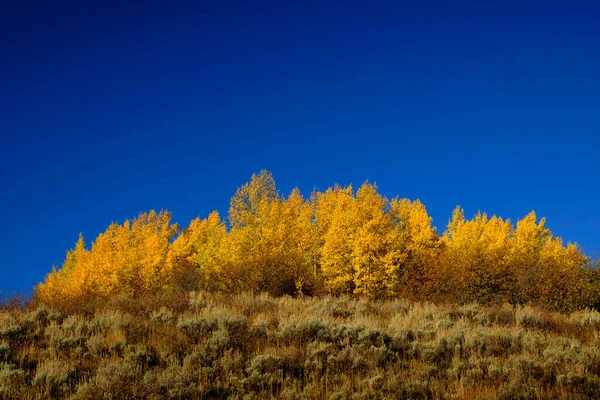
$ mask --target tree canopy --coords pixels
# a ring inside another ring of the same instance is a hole
[[[228,217],[229,227],[215,210],[204,219],[196,218],[183,230],[171,222],[171,215],[168,211],[142,213],[131,221],[113,223],[87,248],[82,235],[72,250],[68,251],[62,267],[53,269],[36,288],[36,299],[58,307],[100,296],[127,295],[134,296],[174,289],[232,292],[252,291],[283,295],[317,295],[321,294],[363,296],[375,299],[406,297],[414,299],[491,302],[531,303],[562,311],[584,308],[599,303],[599,285],[596,270],[588,267],[591,261],[575,243],[566,244],[547,229],[545,218],[539,219],[533,211],[514,224],[510,220],[480,212],[468,220],[460,206],[455,209],[444,233],[439,235],[421,201],[398,198],[389,199],[379,193],[376,185],[366,182],[358,188],[335,186],[304,197],[297,188],[286,197],[278,193],[271,172],[262,171],[237,190],[231,200]]]

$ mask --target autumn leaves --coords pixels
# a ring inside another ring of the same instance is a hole
[[[83,300],[96,295],[134,294],[149,290],[160,290],[174,275],[174,264],[166,263],[171,241],[178,231],[178,226],[170,224],[171,215],[167,212],[150,212],[140,214],[134,221],[127,221],[122,225],[113,222],[105,232],[99,235],[93,243],[90,250],[86,249],[83,237],[80,237],[74,249],[69,251],[61,269],[52,271],[46,278],[45,282],[36,287],[36,295],[41,301],[50,304],[70,303]]]
[[[355,192],[351,186],[330,188],[323,192],[315,192],[306,200],[296,189],[287,197],[280,196],[270,173],[263,171],[237,190],[229,208],[229,228],[215,211],[205,219],[195,219],[180,234],[178,227],[170,223],[170,213],[152,211],[122,225],[113,224],[86,250],[82,237],[69,253],[61,269],[52,271],[35,290],[39,300],[50,304],[118,294],[138,295],[150,291],[200,288],[224,292],[263,291],[278,295],[348,294],[373,298],[408,297],[416,299],[434,299],[491,302],[498,301],[531,302],[562,310],[585,307],[597,299],[597,287],[591,283],[591,272],[584,268],[589,261],[574,244],[563,245],[532,212],[514,226],[510,221],[480,213],[468,221],[459,207],[455,211],[443,236],[437,234],[423,204],[405,199],[388,199],[378,194],[376,186],[365,183]]]

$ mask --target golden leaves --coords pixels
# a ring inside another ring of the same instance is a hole
[[[159,213],[152,211],[148,213],[142,213],[132,221],[126,221],[121,225],[113,222],[105,232],[99,235],[90,250],[86,250],[81,236],[74,250],[67,253],[67,257],[61,269],[50,274],[45,281],[35,289],[41,300],[52,303],[52,299],[67,301],[72,301],[88,295],[107,295],[119,293],[135,294],[147,290],[159,290],[170,278],[170,268],[165,261],[170,242],[178,230],[177,225],[170,225],[171,214],[163,211]]]
[[[589,260],[575,244],[563,244],[532,211],[514,225],[510,221],[480,212],[468,220],[459,206],[455,209],[443,235],[438,235],[424,205],[420,201],[396,198],[390,200],[378,193],[377,186],[366,182],[355,192],[352,186],[335,186],[322,192],[315,191],[308,200],[295,188],[287,198],[280,195],[270,172],[262,171],[236,191],[230,202],[229,231],[217,212],[213,212],[205,219],[196,218],[180,233],[177,225],[171,223],[171,213],[150,211],[122,224],[114,223],[99,235],[88,251],[81,236],[74,249],[68,252],[61,269],[53,270],[36,289],[37,297],[44,302],[73,301],[94,295],[133,294],[162,290],[172,285],[190,291],[198,288],[227,291],[265,291],[275,294],[349,294],[374,298],[409,297],[416,299],[444,298],[465,301],[483,301],[538,302],[552,308],[564,310],[581,307],[596,300],[598,289],[590,283],[585,268]]]

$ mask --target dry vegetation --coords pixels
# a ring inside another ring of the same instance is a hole
[[[298,298],[243,294],[233,295],[193,292],[185,295],[174,295],[133,300],[126,297],[115,298],[76,313],[65,314],[42,306],[14,307],[0,311],[0,399],[70,398],[83,399],[240,398],[324,399],[433,398],[600,398],[600,312],[588,311],[560,314],[525,306],[439,305],[401,300],[380,302],[346,298]]]
[[[286,197],[280,195],[270,173],[263,171],[237,190],[230,203],[228,224],[215,212],[205,219],[195,219],[183,230],[172,223],[169,212],[142,213],[135,220],[112,224],[87,248],[82,236],[59,269],[54,268],[38,286],[28,307],[18,298],[10,299],[0,314],[0,399],[71,398],[75,399],[254,398],[312,399],[445,398],[469,399],[560,398],[600,398],[600,271],[575,243],[562,243],[533,212],[516,222],[480,213],[468,220],[460,208],[455,210],[443,235],[438,234],[422,202],[396,198],[389,200],[367,182],[357,190],[335,186],[304,199],[296,189]]]

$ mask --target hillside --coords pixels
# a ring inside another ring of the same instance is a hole
[[[8,308],[0,314],[0,392],[3,398],[27,399],[48,398],[98,399],[195,398],[375,399],[382,398],[596,398],[600,396],[600,271],[575,243],[563,244],[532,211],[516,223],[480,212],[468,220],[459,206],[455,209],[444,232],[439,235],[421,201],[381,196],[376,185],[366,182],[359,188],[334,186],[305,198],[295,189],[287,196],[279,195],[270,172],[262,171],[235,192],[225,220],[216,211],[180,230],[167,211],[141,213],[136,219],[113,223],[88,246],[81,236],[61,267],[53,269],[37,287],[29,307]]]
[[[243,398],[322,399],[436,398],[598,398],[600,394],[600,314],[595,311],[582,311],[566,314],[548,312],[527,306],[438,305],[401,300],[373,301],[326,297],[320,299],[199,293],[193,292],[187,296],[136,301],[123,297],[106,303],[94,313],[65,313],[46,308],[5,310],[0,312],[0,397],[6,399],[72,398],[77,399]]]

